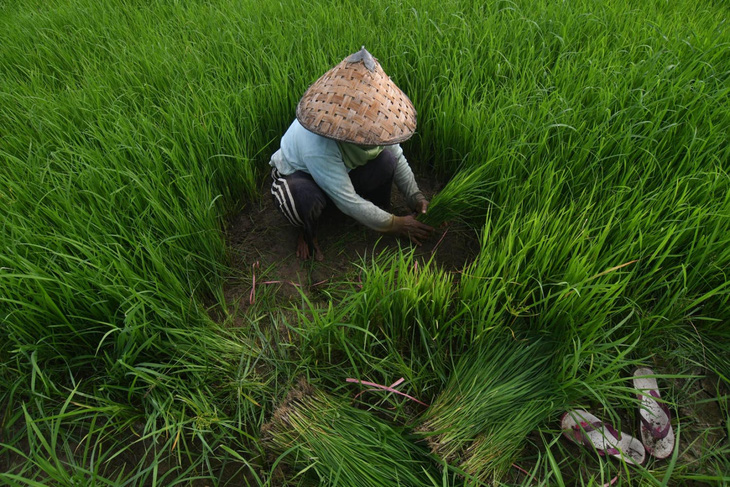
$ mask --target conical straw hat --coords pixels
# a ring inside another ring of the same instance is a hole
[[[305,93],[297,106],[296,117],[305,128],[312,132],[335,140],[368,146],[397,144],[411,137],[416,127],[416,111],[408,97],[387,76],[376,59],[363,47],[360,51],[348,57],[317,80]]]

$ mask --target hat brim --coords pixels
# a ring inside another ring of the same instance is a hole
[[[321,77],[307,89],[297,106],[296,116],[301,125],[313,133],[339,141],[353,143],[359,145],[392,145],[409,139],[416,130],[416,110],[410,100],[385,73],[376,59],[371,57],[369,67],[363,60],[351,61],[354,55],[344,60]]]

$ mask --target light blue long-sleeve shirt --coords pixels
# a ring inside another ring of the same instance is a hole
[[[272,155],[270,165],[284,175],[288,175],[300,170],[310,174],[316,183],[332,200],[340,211],[372,229],[379,231],[387,231],[392,227],[394,216],[358,195],[355,191],[348,174],[351,169],[368,161],[347,159],[336,141],[313,133],[305,129],[296,119],[282,138],[279,150]],[[385,146],[382,150],[388,150],[396,157],[397,163],[394,178],[396,185],[412,207],[417,199],[421,195],[413,174],[400,146],[400,145]],[[373,157],[378,155],[376,150]]]

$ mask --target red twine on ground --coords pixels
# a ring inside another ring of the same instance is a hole
[[[267,281],[260,283],[264,285],[277,284],[289,284],[295,287],[300,287],[300,284],[298,284],[292,281],[285,280],[285,281],[278,280],[275,280],[271,281]]]
[[[445,231],[443,233],[441,237],[431,251],[431,254],[435,253],[438,248],[442,242],[449,230],[448,226]]]
[[[401,378],[389,386],[380,385],[372,382],[364,381],[352,378],[347,378],[345,382],[352,383],[357,383],[377,388],[378,389],[371,389],[364,391],[362,391],[355,396],[355,399],[365,392],[372,391],[380,389],[400,395],[418,403],[424,406],[428,407],[429,405],[407,394],[401,392],[393,388],[404,382],[405,378]]]
[[[612,481],[603,484],[603,487],[609,487],[615,484],[619,478],[620,472],[611,480]]]
[[[512,464],[513,467],[517,469],[523,473],[527,475],[533,480],[535,480],[534,476],[524,469],[515,464]]]
[[[259,261],[256,261],[252,266],[252,288],[249,297],[249,301],[250,305],[253,305],[255,301],[256,275],[256,270],[259,266]]]

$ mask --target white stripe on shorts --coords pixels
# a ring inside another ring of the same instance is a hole
[[[275,182],[277,183],[272,184],[271,193],[275,198],[279,206],[281,212],[292,225],[297,226],[303,226],[297,221],[296,221],[280,186],[278,185],[279,181]]]
[[[292,225],[297,226],[305,226],[299,215],[286,179],[274,168],[272,170],[272,177],[275,181],[273,182],[271,191],[275,198],[276,198],[282,212]]]

